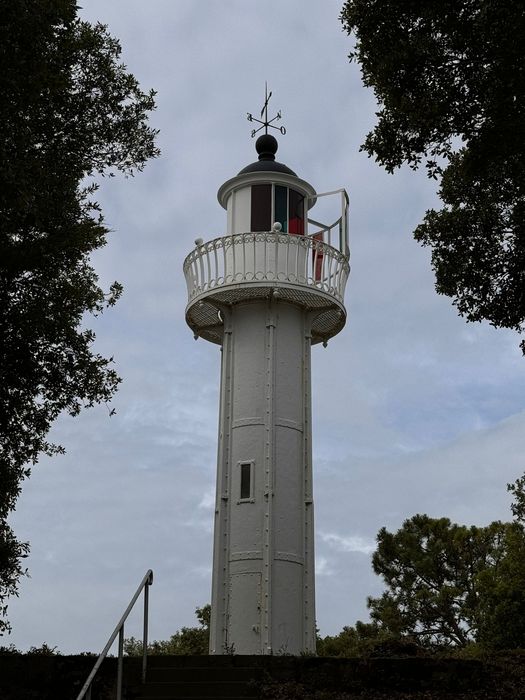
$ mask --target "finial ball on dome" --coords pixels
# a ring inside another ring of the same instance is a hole
[[[257,140],[255,146],[256,150],[259,155],[259,160],[274,160],[278,147],[278,143],[275,137],[270,134],[262,134]]]

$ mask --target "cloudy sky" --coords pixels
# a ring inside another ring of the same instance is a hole
[[[382,591],[381,581],[371,572],[370,557],[378,528],[396,529],[417,511],[477,525],[511,517],[506,486],[525,470],[525,360],[520,357],[517,335],[460,320],[448,299],[436,296],[428,252],[412,240],[411,231],[436,201],[433,182],[407,168],[390,177],[358,150],[374,120],[374,95],[362,87],[358,68],[346,60],[351,45],[338,20],[342,0],[83,0],[82,16],[106,24],[123,45],[123,59],[144,87],[158,90],[158,107],[150,121],[160,132],[161,157],[135,178],[103,181],[98,197],[112,232],[108,246],[94,256],[94,265],[105,287],[117,278],[126,288],[121,302],[100,319],[86,321],[96,330],[98,351],[114,356],[124,383],[114,401],[115,417],[103,406],[57,422],[52,437],[68,449],[65,456],[41,460],[25,485],[12,523],[18,537],[31,542],[30,573],[9,609],[14,631],[8,640],[22,649],[45,642],[67,653],[101,649],[145,571],[153,568],[151,637],[164,640],[183,625],[195,625],[194,608],[210,601],[212,533],[220,365],[218,346],[194,339],[184,320],[186,293],[181,264],[197,236],[209,240],[225,232],[226,217],[215,196],[220,185],[256,158],[245,113],[261,109],[266,79],[288,132],[280,141],[278,157],[321,192],[345,186],[351,201],[351,274],[347,290],[348,324],[326,347],[313,348],[314,476],[316,508],[317,622],[322,634],[337,633],[343,625],[367,618],[366,596]],[[126,634],[141,634],[138,616],[129,626]]]

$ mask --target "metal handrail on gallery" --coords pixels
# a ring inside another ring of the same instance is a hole
[[[342,301],[349,270],[349,263],[347,255],[322,240],[323,231],[309,236],[287,234],[276,230],[269,232],[250,232],[223,236],[205,243],[199,239],[195,248],[185,259],[184,268],[190,303],[202,294],[210,293],[231,285],[257,285],[266,283],[298,285],[321,291]]]
[[[77,700],[91,700],[91,689],[93,680],[107,655],[118,634],[118,655],[117,688],[116,700],[122,700],[123,655],[124,639],[124,624],[140,594],[144,590],[143,642],[142,677],[142,682],[145,683],[147,662],[148,624],[148,610],[149,588],[153,581],[153,570],[148,570],[125,611],[96,662],[93,668],[76,699]]]

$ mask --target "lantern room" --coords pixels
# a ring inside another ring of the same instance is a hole
[[[267,232],[275,229],[275,223],[281,226],[276,228],[283,233],[305,235],[307,231],[308,210],[316,203],[316,192],[310,184],[302,180],[287,166],[274,160],[278,145],[276,140],[271,134],[264,134],[257,139],[255,146],[260,159],[241,170],[237,176],[229,180],[219,189],[218,200],[227,211],[227,231],[228,235],[246,232]]]
[[[224,331],[222,307],[277,295],[312,312],[312,343],[325,342],[341,330],[345,323],[344,291],[349,272],[348,227],[348,195],[344,189],[320,193],[288,167],[274,158],[279,144],[271,134],[264,134],[256,140],[258,160],[247,166],[220,187],[217,195],[219,203],[227,212],[226,233],[207,242],[200,238],[195,239],[195,249],[185,258],[184,267],[188,289],[187,321],[197,337],[222,344]],[[336,210],[330,205],[328,213],[331,223],[324,223],[309,216],[309,210],[316,204],[327,202],[329,197]]]

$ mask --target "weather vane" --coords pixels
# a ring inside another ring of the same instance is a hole
[[[273,92],[268,93],[267,84],[265,81],[265,102],[260,114],[261,119],[254,118],[252,114],[248,112],[247,117],[248,121],[260,123],[262,125],[258,128],[252,130],[251,135],[252,139],[264,127],[266,135],[268,132],[268,127],[274,128],[279,131],[282,135],[286,134],[286,130],[284,126],[279,127],[274,125],[273,122],[281,119],[281,111],[279,110],[276,116],[269,120],[268,119],[268,104]],[[264,121],[262,121],[263,115],[264,117]]]

